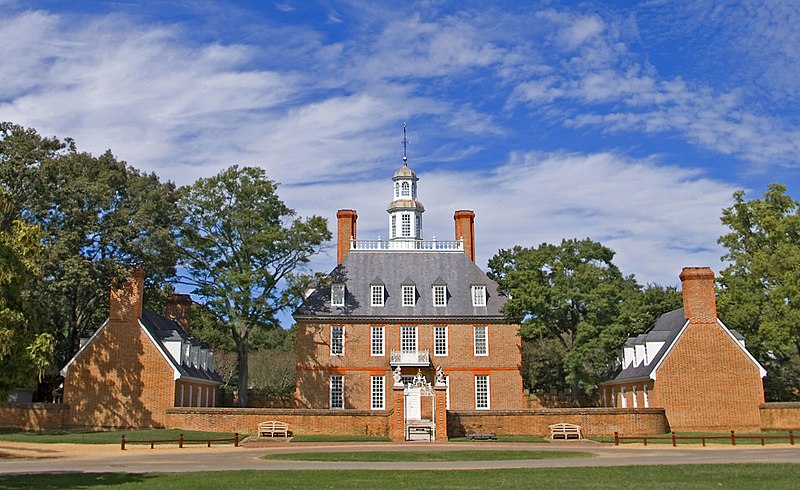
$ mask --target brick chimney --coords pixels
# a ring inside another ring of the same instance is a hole
[[[138,266],[130,269],[127,276],[116,278],[112,284],[110,295],[110,299],[109,320],[113,322],[136,323],[142,315],[144,271]]]
[[[191,296],[186,294],[172,294],[167,300],[165,306],[165,316],[177,322],[184,330],[190,336],[190,324],[189,320],[190,316],[192,301]]]
[[[350,240],[356,238],[356,230],[357,214],[355,210],[343,209],[337,212],[338,231],[337,252],[337,263],[341,263],[349,252],[350,250]]]
[[[455,236],[456,240],[464,239],[464,248],[465,254],[469,257],[471,261],[475,262],[474,226],[475,213],[470,210],[458,210],[454,212],[455,230]]]
[[[684,309],[684,313],[687,319],[693,324],[704,324],[715,323],[717,318],[716,302],[715,297],[715,281],[713,271],[708,267],[687,267],[682,269],[680,276],[682,283],[682,288]]]

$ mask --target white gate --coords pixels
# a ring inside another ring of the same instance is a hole
[[[430,382],[425,379],[420,371],[411,382],[406,384],[404,392],[404,404],[406,440],[422,439],[431,440],[435,440],[435,394]],[[426,408],[423,414],[423,402],[430,403],[429,408]]]

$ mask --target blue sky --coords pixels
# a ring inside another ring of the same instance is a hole
[[[795,2],[620,1],[568,2],[346,2],[325,1],[233,2],[165,1],[73,2],[0,0],[0,118],[36,128],[43,134],[75,138],[80,148],[97,154],[110,147],[121,160],[184,185],[233,164],[260,165],[280,184],[279,195],[302,215],[325,215],[334,229],[337,208],[357,208],[360,238],[387,237],[385,205],[391,200],[390,176],[401,164],[402,121],[409,121],[409,165],[421,176],[419,198],[425,205],[425,237],[452,239],[454,209],[475,209],[478,264],[482,267],[499,248],[589,237],[615,249],[617,265],[640,281],[677,285],[680,267],[707,265],[720,270],[719,215],[737,188],[759,198],[769,182],[782,181],[794,197],[800,196],[800,30],[800,6]],[[314,260],[313,268],[325,271],[335,264],[335,248]]]

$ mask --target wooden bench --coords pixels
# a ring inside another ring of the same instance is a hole
[[[278,421],[267,421],[258,424],[258,433],[259,437],[277,437],[275,436],[289,437],[291,433],[288,428],[288,424]]]
[[[581,426],[565,423],[557,423],[549,426],[550,430],[550,436],[552,440],[559,439],[582,439]]]
[[[470,433],[472,434],[468,434],[469,439],[474,440],[496,440],[497,438],[496,433]]]

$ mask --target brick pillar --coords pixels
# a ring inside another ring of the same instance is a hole
[[[459,240],[463,238],[464,242],[464,252],[474,263],[475,259],[474,224],[475,213],[470,210],[458,210],[454,212],[455,230],[455,239]]]
[[[192,302],[191,296],[186,294],[172,294],[167,300],[165,306],[165,316],[179,323],[186,333],[190,335],[191,334],[189,320]]]
[[[356,230],[357,214],[355,210],[342,209],[337,212],[337,222],[338,226],[337,239],[337,263],[341,263],[344,259],[350,250],[350,240],[356,238]]]
[[[712,324],[716,323],[717,316],[715,296],[715,287],[714,274],[710,268],[706,267],[687,267],[682,269],[680,276],[682,282],[682,286],[684,309],[684,314],[691,324]]]
[[[394,411],[392,418],[391,440],[401,442],[405,441],[404,401],[404,386],[395,384],[392,388],[393,395]]]
[[[115,279],[112,285],[110,295],[109,322],[117,322],[135,325],[139,324],[137,319],[141,318],[143,305],[143,291],[144,271],[139,267],[134,267],[129,270],[128,276]]]
[[[447,429],[446,397],[447,386],[443,384],[438,384],[434,386],[435,400],[435,423],[436,431],[435,436],[437,442],[445,442],[448,440]]]

